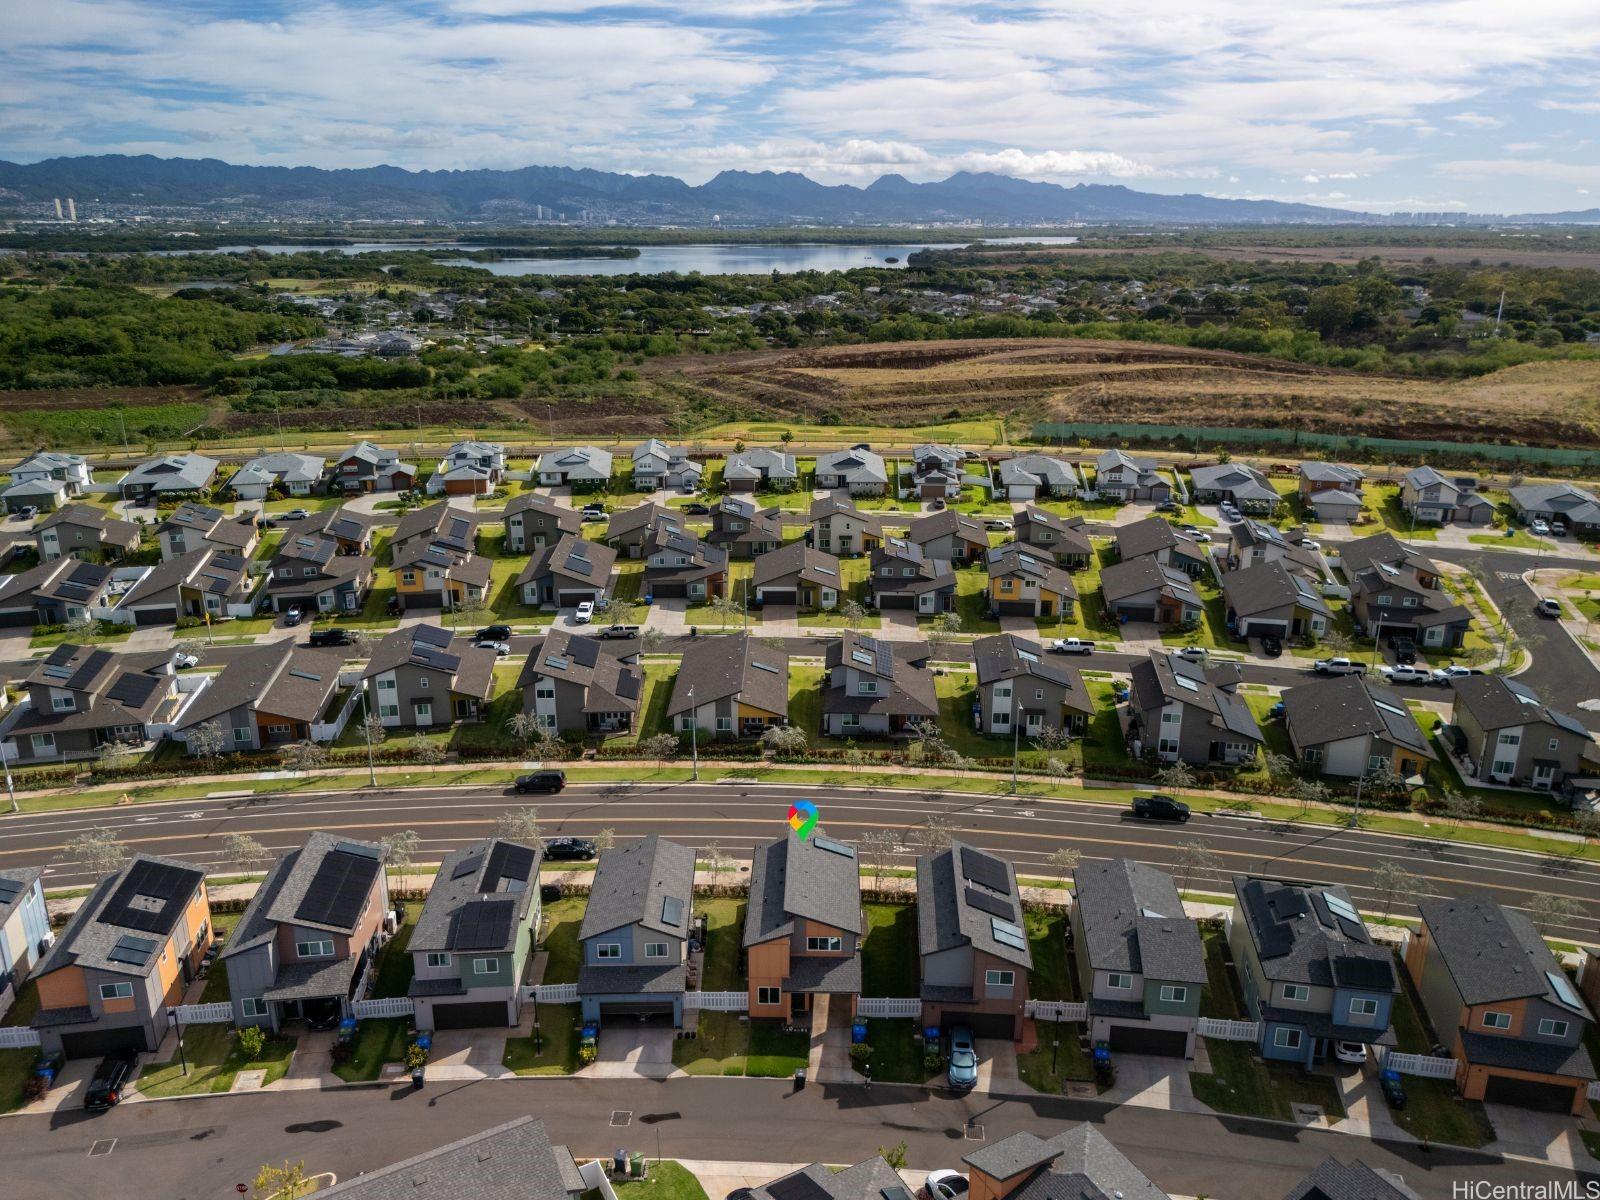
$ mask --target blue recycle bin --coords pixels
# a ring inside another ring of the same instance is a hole
[[[937,1045],[940,1041],[941,1037],[941,1032],[940,1027],[931,1025],[924,1028],[924,1039],[927,1044],[931,1046]]]
[[[431,1050],[431,1035],[427,1033],[420,1033],[417,1038],[415,1044],[425,1051]]]
[[[867,1024],[860,1022],[852,1024],[852,1043],[859,1044],[865,1043],[867,1035]]]

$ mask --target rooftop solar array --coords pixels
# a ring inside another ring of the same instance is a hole
[[[0,904],[9,904],[15,900],[21,890],[21,884],[14,880],[0,879]]]
[[[966,879],[1001,894],[1010,894],[1011,889],[1007,869],[1003,862],[971,847],[963,846],[961,850],[962,873]]]
[[[966,903],[971,907],[1003,920],[1010,921],[1015,920],[1015,911],[1009,901],[969,886],[964,891]]]
[[[1026,937],[1021,929],[1014,923],[991,916],[991,930],[994,940],[1003,945],[1016,949],[1023,950],[1027,949]]]
[[[1330,911],[1336,916],[1344,920],[1360,923],[1360,916],[1354,907],[1333,893],[1324,891],[1322,896]]]
[[[1341,986],[1368,989],[1387,989],[1394,984],[1394,970],[1390,958],[1370,958],[1347,954],[1338,954],[1331,957],[1331,967],[1335,982]]]
[[[342,846],[324,855],[295,914],[295,919],[336,928],[351,928],[359,916],[364,900],[381,867],[376,856],[352,852],[352,848]]]
[[[677,928],[682,927],[684,915],[684,902],[678,897],[664,897],[662,903],[662,912],[661,919],[664,924]]]
[[[156,940],[130,936],[121,937],[107,954],[108,961],[138,966],[146,965],[159,944]]]
[[[535,852],[527,847],[502,841],[496,843],[490,854],[485,873],[483,891],[521,890],[500,887],[502,880],[526,884],[532,875],[536,858]]]
[[[162,680],[153,676],[129,672],[124,672],[106,692],[107,698],[137,709],[147,702],[152,694],[162,685]]]
[[[1563,973],[1546,971],[1545,975],[1548,982],[1562,1004],[1577,1011],[1583,1011],[1583,1005],[1572,988],[1570,982]]]
[[[204,876],[199,870],[138,858],[130,867],[124,879],[105,906],[99,918],[100,923],[147,932],[164,934],[170,931],[178,914]]]
[[[768,1184],[765,1190],[776,1200],[831,1200],[830,1193],[809,1176],[798,1173]]]
[[[844,857],[853,859],[857,857],[855,848],[847,844],[825,837],[819,837],[812,838],[813,845],[818,849]]]
[[[112,659],[112,654],[104,650],[95,650],[86,658],[65,686],[79,690],[86,689]]]
[[[469,855],[458,862],[451,875],[452,880],[459,879],[476,873],[483,864],[484,856],[480,853]]]
[[[514,915],[515,901],[497,899],[493,900],[473,900],[459,910],[450,942],[451,950],[496,950],[503,949],[509,936]]]

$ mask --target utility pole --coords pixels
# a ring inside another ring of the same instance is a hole
[[[1358,777],[1355,795],[1355,803],[1353,812],[1348,826],[1353,829],[1359,827],[1359,820],[1362,789],[1367,775],[1364,773]]]

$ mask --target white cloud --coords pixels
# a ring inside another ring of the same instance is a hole
[[[1478,128],[1501,128],[1505,123],[1502,119],[1492,116],[1469,111],[1464,111],[1453,114],[1448,117],[1450,121]]]

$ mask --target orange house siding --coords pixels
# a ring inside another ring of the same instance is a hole
[[[55,1009],[81,1006],[89,1004],[86,978],[82,969],[75,966],[66,966],[36,977],[40,1009]]]
[[[1519,999],[1468,1007],[1463,1025],[1469,1031],[1489,1036],[1518,1037],[1522,1035],[1526,1021],[1527,999]],[[1508,1029],[1500,1030],[1484,1026],[1483,1021],[1484,1014],[1491,1011],[1511,1014],[1511,1024]]]
[[[788,1014],[782,998],[778,1005],[759,1005],[756,1000],[759,987],[780,987],[789,973],[789,942],[787,938],[780,938],[750,947],[748,953],[749,1006],[751,1016],[781,1017]]]

